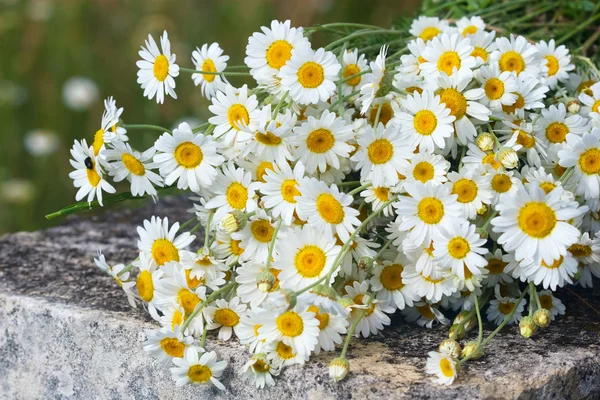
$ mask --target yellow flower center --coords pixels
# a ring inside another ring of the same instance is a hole
[[[139,296],[146,302],[152,301],[154,293],[154,287],[152,278],[152,274],[146,270],[142,270],[139,274],[136,280],[136,284],[138,291]]]
[[[484,86],[484,90],[487,97],[491,100],[498,100],[503,96],[505,91],[504,82],[498,78],[492,78],[487,80]]]
[[[383,187],[378,187],[373,189],[374,194],[380,201],[384,202],[388,201],[389,197],[389,188]]]
[[[382,103],[379,119],[379,121],[385,125],[392,119],[394,115],[392,107],[390,103],[386,102],[387,103]],[[379,106],[374,106],[370,109],[369,116],[369,122],[374,125],[378,110]]]
[[[359,294],[353,298],[353,302],[357,305],[361,305],[359,306],[365,305],[364,300],[365,300],[365,296],[363,294]],[[371,303],[367,309],[366,308],[365,316],[368,316],[372,314],[375,308],[375,305],[372,301]],[[352,311],[355,311],[359,312],[363,310],[361,309],[355,309]]]
[[[430,306],[427,304],[425,304],[421,306],[416,306],[416,308],[420,314],[424,317],[428,319],[435,319],[435,316],[432,311]]]
[[[389,161],[392,157],[394,153],[394,149],[392,143],[387,139],[377,139],[368,146],[368,156],[370,161],[374,164],[383,164]]]
[[[452,190],[452,193],[458,195],[457,201],[463,203],[468,203],[473,201],[476,197],[478,192],[478,188],[476,184],[473,180],[462,178],[454,183]]]
[[[341,204],[334,196],[328,193],[323,193],[318,196],[316,203],[317,210],[320,216],[327,222],[331,224],[338,224],[342,222],[344,218],[345,213]]]
[[[319,329],[321,330],[326,329],[329,323],[330,317],[328,313],[319,313],[319,309],[316,305],[311,305],[307,310],[307,311],[316,313],[315,314],[315,318],[319,321]]]
[[[203,62],[201,69],[203,71],[212,72],[216,72],[216,69],[213,61],[209,59],[208,59]],[[217,75],[211,74],[201,74],[203,75],[203,79],[208,82],[213,82]]]
[[[423,30],[419,36],[422,39],[426,42],[432,39],[442,32],[437,27],[431,26],[433,27],[428,27]]]
[[[294,258],[294,265],[299,275],[305,278],[314,278],[320,275],[325,267],[327,258],[325,252],[319,247],[315,245],[306,245],[297,252]]]
[[[161,54],[155,59],[153,68],[153,72],[156,79],[161,82],[165,80],[168,75],[169,67],[169,62],[166,56]]]
[[[500,69],[503,73],[504,71],[515,72],[518,76],[525,68],[525,63],[523,57],[515,51],[511,50],[504,53],[500,58],[499,63]]]
[[[541,265],[542,266],[548,269],[556,269],[560,267],[561,266],[564,259],[563,255],[562,257],[561,255],[560,258],[556,260],[554,260],[552,264],[547,264],[543,259]]]
[[[235,129],[239,129],[237,124],[247,125],[249,122],[249,114],[247,109],[244,105],[240,104],[233,104],[229,109],[227,114],[228,118],[229,125]]]
[[[270,146],[277,146],[281,144],[283,140],[279,137],[270,132],[266,132],[265,134],[258,132],[257,132],[255,136],[255,139],[259,142],[265,145]]]
[[[578,257],[587,257],[591,255],[592,254],[592,250],[590,246],[588,245],[584,245],[576,243],[576,244],[571,245],[568,249],[568,250],[573,256]]]
[[[143,164],[136,158],[130,154],[124,153],[122,156],[122,161],[125,167],[133,174],[139,176],[143,176],[145,173],[145,168]]]
[[[596,148],[592,148],[585,151],[580,155],[578,163],[580,168],[582,172],[588,175],[598,174],[600,171],[600,149]]]
[[[461,60],[457,52],[453,51],[447,51],[441,55],[439,59],[437,64],[438,70],[445,72],[448,76],[452,75],[454,69],[460,70],[461,64]]]
[[[559,63],[556,57],[552,55],[547,55],[545,58],[547,62],[546,65],[548,68],[548,76],[552,76],[556,74],[558,72],[559,68]]]
[[[101,148],[104,144],[104,130],[102,129],[98,129],[94,135],[94,139],[93,144],[94,155],[96,156],[100,153]]]
[[[164,352],[171,357],[183,358],[185,347],[184,343],[181,342],[175,338],[165,338],[160,341],[160,345]]]
[[[214,314],[214,320],[219,324],[223,326],[231,327],[236,326],[239,322],[240,318],[237,313],[232,310],[228,308],[224,308],[222,309],[217,309]]]
[[[290,43],[284,40],[277,40],[271,44],[267,50],[266,54],[266,58],[267,62],[270,67],[278,70],[285,65],[290,58],[293,47]]]
[[[414,127],[418,134],[427,136],[432,134],[437,126],[437,118],[433,112],[429,110],[421,110],[416,113],[414,120]]]
[[[252,367],[256,373],[265,373],[269,372],[270,368],[270,367],[264,360],[260,359],[258,360],[256,360]]]
[[[257,221],[252,221],[250,229],[252,233],[254,239],[262,243],[268,243],[271,241],[274,231],[274,229],[268,220],[255,220]]]
[[[271,161],[263,161],[257,166],[256,173],[256,174],[258,181],[265,183],[265,179],[264,178],[266,174],[266,170],[269,169],[273,171],[274,171],[274,167]]]
[[[322,84],[324,80],[324,69],[320,64],[310,61],[303,64],[299,69],[297,73],[298,80],[301,85],[306,88],[315,88]]]
[[[240,256],[244,251],[244,249],[240,247],[240,245],[241,241],[232,239],[230,243],[230,251],[231,251],[233,255]]]
[[[333,134],[327,129],[320,128],[311,132],[308,136],[306,140],[306,144],[309,150],[312,152],[321,154],[331,149],[335,142],[335,138]]]
[[[475,46],[473,51],[471,54],[471,56],[475,57],[479,57],[485,62],[487,62],[489,55],[488,57],[488,53],[484,48],[476,46]]]
[[[425,183],[430,180],[434,177],[434,167],[431,163],[423,161],[416,164],[413,170],[413,175],[415,179]]]
[[[465,116],[467,109],[467,101],[463,94],[457,90],[453,88],[446,88],[439,91],[440,98],[442,103],[445,103],[446,107],[450,109],[450,114],[454,116],[458,120]]]
[[[290,359],[294,357],[296,355],[293,351],[291,346],[288,346],[282,342],[279,342],[277,346],[276,350],[279,356],[283,359]]]
[[[505,268],[508,264],[500,259],[490,259],[486,268],[489,272],[490,274],[497,275],[503,273]]]
[[[183,322],[184,320],[183,315],[180,311],[176,310],[173,314],[172,320],[171,323],[171,328],[174,332],[176,326],[180,326]]]
[[[561,143],[565,142],[566,136],[569,132],[568,127],[563,123],[557,122],[553,122],[547,126],[546,131],[546,137],[549,142],[554,143]]]
[[[92,162],[93,167],[92,169],[86,168],[86,173],[88,181],[92,187],[97,187],[101,180],[101,179],[95,168],[95,165],[93,161]]]
[[[522,108],[525,106],[525,102],[524,98],[521,94],[517,93],[517,99],[513,105],[502,105],[503,111],[509,114],[513,114],[517,110]]]
[[[470,25],[463,29],[462,34],[464,36],[466,36],[470,34],[476,34],[478,30],[478,28],[477,27],[473,25]]]
[[[204,278],[200,277],[192,277],[191,274],[191,270],[185,270],[186,281],[187,285],[190,289],[194,289],[201,285],[205,283],[205,282]]]
[[[293,179],[285,179],[281,186],[281,193],[284,200],[289,203],[295,204],[296,202],[295,197],[301,195],[300,191],[297,188],[297,181]]]
[[[509,176],[504,174],[498,174],[493,177],[491,181],[491,185],[493,189],[494,190],[499,193],[504,193],[511,189],[512,185],[512,182]]]
[[[494,170],[496,170],[501,167],[501,163],[495,159],[495,154],[492,153],[487,155],[482,158],[482,164],[484,164],[491,165]]]
[[[202,365],[192,365],[189,369],[187,375],[191,382],[196,383],[204,383],[209,381],[212,376],[212,372],[210,368],[206,366]]]
[[[177,146],[174,152],[175,158],[179,165],[185,167],[183,168],[192,169],[198,166],[203,160],[203,153],[201,148],[197,145],[191,142],[183,142]]]
[[[343,78],[348,78],[359,73],[360,72],[360,68],[355,64],[349,64],[344,68],[343,73]],[[348,80],[347,79],[346,84],[353,87],[358,85],[361,81],[362,76],[357,76]]]
[[[547,195],[549,193],[556,188],[556,185],[550,182],[544,182],[538,185]]]
[[[519,129],[517,139],[517,143],[525,148],[529,149],[534,147],[536,142],[534,137],[531,135],[527,133],[520,130]]]
[[[384,267],[381,272],[380,276],[380,280],[382,285],[386,290],[391,291],[403,289],[404,285],[402,278],[403,266],[399,264],[393,264]]]
[[[246,188],[242,184],[238,182],[232,182],[226,191],[226,196],[228,203],[232,208],[240,210],[245,208],[248,198],[248,192]]]
[[[529,236],[540,239],[546,237],[552,233],[557,223],[556,215],[553,209],[543,202],[528,202],[520,209],[518,217],[518,224],[521,230]]]
[[[279,330],[284,336],[292,337],[296,337],[302,334],[304,329],[304,324],[302,318],[296,313],[292,311],[287,311],[281,315],[276,319],[276,323]]]
[[[451,362],[446,358],[442,358],[440,361],[440,370],[444,376],[449,377],[453,377],[454,375],[454,371],[452,367]]]
[[[600,100],[596,100],[592,106],[591,108],[591,112],[599,113],[600,111]]]
[[[498,304],[498,308],[499,312],[505,315],[507,315],[512,312],[512,310],[514,306],[514,304],[510,302],[504,303],[505,302],[501,302]]]
[[[158,239],[153,242],[151,252],[153,258],[159,266],[171,261],[180,261],[178,249],[167,239]]]
[[[450,256],[456,259],[463,259],[470,251],[470,244],[465,238],[461,237],[454,237],[449,241],[447,246]]]
[[[444,208],[443,204],[439,199],[432,197],[424,198],[419,202],[417,209],[417,213],[420,219],[427,224],[436,224],[440,222],[444,215]]]
[[[177,299],[178,303],[185,311],[188,315],[192,313],[197,305],[200,301],[200,298],[194,293],[187,289],[183,288],[178,291]]]

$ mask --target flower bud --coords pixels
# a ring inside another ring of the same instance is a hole
[[[329,369],[329,374],[333,381],[337,382],[344,379],[347,375],[349,371],[349,361],[345,358],[339,357],[334,359],[330,362]]]
[[[484,355],[483,348],[483,347],[477,345],[477,342],[473,341],[472,341],[466,343],[462,350],[461,354],[462,358],[467,358],[475,360],[480,358]]]
[[[466,332],[464,326],[461,324],[455,324],[450,327],[449,332],[449,338],[454,340],[458,340],[463,338],[464,337]]]
[[[580,102],[577,100],[573,100],[569,102],[568,101],[567,108],[568,112],[572,114],[577,114],[580,112],[581,106]]]
[[[519,323],[520,334],[525,338],[529,338],[534,334],[537,329],[537,327],[533,319],[534,318],[532,318],[528,316],[524,316]]]
[[[464,310],[460,312],[459,312],[457,316],[455,318],[453,322],[453,324],[460,324],[470,313],[470,311],[468,310]]]
[[[550,311],[544,308],[540,309],[539,309],[533,314],[533,319],[536,325],[542,328],[545,328],[549,326],[551,321],[551,315]]]
[[[379,88],[375,95],[377,97],[383,97],[387,95],[391,90],[393,86],[393,75],[388,72],[388,70],[384,70],[384,75],[381,79]]]
[[[490,151],[492,151],[494,146],[494,139],[493,137],[490,133],[486,132],[481,134],[476,138],[476,143],[479,149],[485,152]]]
[[[313,293],[330,299],[335,301],[339,297],[336,291],[332,287],[325,285],[318,285],[311,289],[310,288],[310,293]]]
[[[513,169],[517,167],[519,163],[517,152],[512,148],[508,147],[501,150],[497,155],[498,159],[506,169]]]
[[[238,210],[234,210],[226,214],[221,221],[221,225],[224,230],[229,233],[237,232],[243,229],[246,225],[249,217],[245,213]]]
[[[461,347],[459,343],[455,340],[451,339],[444,339],[439,346],[439,352],[447,354],[454,358],[458,358],[461,353]]]
[[[373,266],[374,261],[373,260],[372,258],[365,256],[363,257],[361,257],[359,261],[358,266],[359,269],[369,271]]]
[[[257,285],[259,290],[264,293],[269,292],[273,287],[276,282],[276,279],[274,275],[269,271],[263,271],[258,275],[257,280]]]
[[[468,332],[475,328],[476,324],[476,322],[474,318],[472,318],[469,320],[464,324],[465,332]]]
[[[478,209],[477,210],[477,214],[479,215],[483,215],[487,213],[488,209],[488,208],[485,204],[481,204],[483,205]]]

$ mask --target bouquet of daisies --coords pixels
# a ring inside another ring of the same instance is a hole
[[[206,339],[236,340],[248,347],[248,359],[237,374],[260,388],[271,385],[284,367],[308,362],[313,353],[333,352],[329,372],[332,380],[343,380],[350,368],[346,355],[350,339],[376,335],[391,323],[390,316],[399,311],[407,322],[430,328],[437,324],[449,325],[449,338],[430,354],[424,369],[441,384],[452,384],[465,361],[483,356],[488,341],[506,324],[518,324],[521,335],[529,337],[566,311],[553,291],[566,285],[592,286],[592,277],[600,274],[600,74],[593,62],[552,41],[532,42],[526,37],[492,29],[479,16],[451,21],[430,17],[414,19],[409,31],[357,24],[329,24],[303,29],[278,20],[249,37],[244,65],[230,67],[218,43],[202,46],[191,53],[192,69],[178,67],[166,31],[160,38],[160,48],[150,34],[140,53],[138,80],[146,97],[160,103],[176,97],[176,82],[184,72],[212,103],[208,108],[212,116],[200,127],[181,123],[173,131],[159,126],[126,124],[126,115],[111,97],[106,100],[101,125],[91,143],[76,141],[71,151],[76,200],[88,200],[63,210],[62,214],[103,203],[103,194],[116,192],[111,182],[129,181],[131,192],[104,197],[106,203],[142,196],[157,197],[166,187],[192,194],[191,219],[182,224],[155,216],[137,228],[139,257],[127,265],[109,263],[101,253],[94,261],[121,285],[133,307],[142,304],[158,325],[146,333],[145,351],[169,368],[176,384],[209,384],[225,389],[219,379],[227,365],[215,351],[205,351]],[[129,145],[128,130],[157,130],[155,145],[140,152]],[[309,39],[317,31],[345,33],[323,48],[314,49]],[[251,76],[257,85],[237,87],[233,80]],[[483,338],[482,323],[485,318],[498,328]],[[191,248],[197,233],[204,237],[201,248]],[[475,339],[460,343],[477,326]]]

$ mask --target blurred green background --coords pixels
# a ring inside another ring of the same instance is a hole
[[[203,99],[187,73],[177,79],[177,102],[170,98],[161,106],[143,97],[142,90],[136,82],[138,51],[148,33],[152,33],[157,41],[160,33],[166,28],[179,66],[191,67],[191,53],[196,46],[217,41],[231,58],[229,65],[242,64],[248,37],[262,25],[268,25],[272,19],[291,19],[294,27],[330,22],[359,22],[388,26],[400,16],[413,13],[419,6],[421,0],[248,0],[244,1],[140,0],[133,1],[101,0],[0,0],[0,207],[0,234],[12,231],[37,229],[60,221],[46,221],[44,215],[74,202],[75,189],[67,175],[71,171],[69,150],[74,139],[87,138],[89,144],[100,124],[104,98],[111,95],[116,98],[118,106],[126,108],[122,118],[128,123],[149,123],[171,127],[183,120],[204,120],[208,117],[207,100]],[[141,150],[151,145],[156,138],[156,133],[133,131],[129,135],[133,146]],[[315,36],[316,46],[324,38]],[[232,79],[233,84],[242,83]]]

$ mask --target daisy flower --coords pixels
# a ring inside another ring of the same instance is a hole
[[[336,87],[335,83],[338,78],[338,73],[341,67],[334,54],[321,48],[315,51],[307,47],[293,49],[291,58],[281,69],[279,75],[281,78],[281,86],[290,93],[292,99],[296,102],[303,105],[312,104],[316,104],[320,101],[326,101],[335,93]]]
[[[238,373],[245,376],[250,382],[258,388],[261,389],[267,386],[271,386],[275,385],[275,381],[273,380],[272,375],[277,376],[280,372],[280,368],[270,362],[263,353],[253,355],[240,369]]]
[[[467,145],[468,149],[466,155],[466,156],[462,158],[463,163],[463,167],[469,169],[479,169],[483,167],[489,169],[496,171],[500,170],[502,168],[502,164],[496,159],[497,148],[496,152],[490,151],[483,151],[478,148],[474,143],[470,143]]]
[[[356,324],[355,337],[368,337],[370,334],[375,335],[380,331],[384,329],[384,326],[390,325],[391,321],[387,314],[394,313],[394,308],[384,302],[374,299],[370,299],[371,295],[368,293],[369,287],[369,281],[353,282],[352,286],[349,285],[345,287],[347,293],[345,297],[352,300],[353,302],[349,318],[350,323],[354,324],[359,317],[364,313],[364,317]]]
[[[128,141],[127,130],[123,127],[118,125],[119,119],[124,110],[122,107],[117,109],[116,102],[112,96],[111,96],[104,100],[105,112],[112,117],[106,120],[116,121],[114,124],[110,125],[104,123],[104,113],[103,116],[102,130],[103,132],[103,139],[105,143],[112,143],[116,141],[122,141],[124,142]]]
[[[258,209],[254,215],[249,218],[244,228],[239,231],[232,234],[232,238],[240,241],[240,246],[245,249],[240,258],[241,262],[248,260],[256,260],[260,262],[266,262],[269,246],[275,232],[275,227],[271,221],[271,219],[263,209]],[[279,235],[278,240],[283,235],[280,230]]]
[[[511,33],[510,38],[502,37],[497,38],[496,42],[498,49],[491,54],[491,61],[497,63],[501,72],[512,72],[518,76],[522,73],[528,74],[531,78],[537,78],[540,72],[539,63],[539,52],[537,48],[531,44],[522,36],[515,36]]]
[[[174,331],[167,328],[145,330],[146,341],[143,344],[144,350],[157,360],[158,363],[164,365],[169,365],[174,358],[180,358],[184,356],[184,353],[188,348],[193,347],[194,340],[192,336],[185,336],[180,332],[177,326]]]
[[[496,208],[500,214],[491,221],[494,232],[501,234],[497,241],[503,247],[505,251],[514,252],[517,259],[527,258],[537,263],[544,261],[550,264],[567,253],[567,248],[577,241],[580,235],[579,229],[566,222],[579,216],[585,212],[587,207],[580,207],[574,206],[561,200],[563,189],[559,187],[547,194],[537,186],[532,186],[527,190],[523,187],[519,188],[515,196],[509,202],[498,204]]]
[[[526,302],[523,298],[517,305],[518,299],[507,297],[497,297],[496,299],[492,299],[487,310],[487,317],[488,321],[493,322],[497,325],[501,324],[505,317],[514,311],[514,313],[508,322],[509,325],[518,323],[522,317],[522,313]]]
[[[358,219],[359,211],[352,207],[353,197],[340,191],[336,185],[328,187],[326,183],[313,178],[306,178],[300,182],[299,189],[301,195],[296,197],[297,203],[297,210],[298,216],[316,229],[332,235],[336,233],[341,240],[347,241],[351,234],[360,223]]]
[[[512,148],[516,151],[525,153],[526,155],[528,164],[539,168],[541,165],[542,158],[547,159],[547,150],[544,142],[538,141],[533,133],[533,124],[518,118],[517,121],[503,120],[502,122],[508,129],[496,129],[496,133],[501,134],[500,140],[506,148]]]
[[[571,58],[569,54],[569,50],[563,45],[556,47],[554,39],[552,39],[547,43],[542,40],[536,44],[541,62],[541,71],[544,84],[552,89],[555,88],[558,82],[564,82],[568,80],[569,76],[569,72],[575,69],[575,67],[571,62]]]
[[[588,116],[597,122],[600,122],[600,82],[594,84],[590,86],[588,91],[584,91],[580,93],[579,98],[582,104],[580,113],[583,115],[590,115]]]
[[[499,67],[496,64],[484,65],[480,67],[475,76],[482,86],[485,95],[479,101],[491,109],[499,112],[503,106],[511,106],[517,101],[518,95],[514,93],[517,89],[517,81],[515,75],[508,71],[500,72]]]
[[[88,147],[84,138],[81,142],[75,140],[73,147],[70,152],[73,159],[69,161],[75,170],[68,174],[73,181],[74,186],[79,189],[76,194],[76,201],[79,201],[86,197],[89,204],[96,198],[101,206],[103,205],[102,198],[102,191],[109,193],[115,193],[115,188],[103,178],[103,174],[102,170],[98,164],[98,160],[95,156],[93,146]]]
[[[209,200],[206,205],[207,209],[215,210],[214,220],[220,222],[226,214],[233,210],[251,212],[255,210],[257,205],[254,199],[256,184],[251,184],[251,174],[245,171],[241,168],[236,168],[232,161],[222,167],[222,172],[219,172],[212,189],[214,193],[214,197]]]
[[[461,172],[451,172],[447,174],[449,182],[445,184],[451,187],[451,193],[457,195],[457,201],[461,206],[463,213],[463,217],[471,220],[475,219],[480,209],[485,205],[490,205],[493,195],[488,177],[481,174],[481,170],[473,169],[463,168]]]
[[[211,72],[223,72],[225,69],[230,56],[223,55],[223,51],[217,43],[212,43],[211,45],[205,44],[201,48],[197,48],[192,53],[192,60],[196,70]],[[193,73],[192,78],[196,86],[201,86],[202,95],[210,100],[223,85],[225,78],[220,75]]]
[[[581,236],[578,242],[572,245],[568,249],[569,253],[578,260],[578,262],[586,264],[600,264],[600,233],[596,232],[594,239],[590,238],[590,233],[584,232]]]
[[[130,272],[122,271],[126,268],[124,264],[118,264],[111,266],[107,263],[104,255],[98,250],[98,258],[94,258],[94,262],[96,266],[112,277],[123,290],[127,297],[129,304],[134,308],[136,308],[136,298],[132,290],[136,283],[135,281],[129,280],[130,276]]]
[[[574,167],[574,172],[573,180],[577,183],[576,194],[582,195],[587,199],[594,199],[600,197],[600,128],[593,128],[591,133],[581,136],[569,135],[566,139],[566,147],[558,152],[559,164],[564,167]]]
[[[404,182],[408,182],[413,183],[418,181],[422,183],[432,182],[436,186],[448,181],[446,175],[450,167],[450,163],[443,156],[432,153],[428,151],[423,151],[415,154],[408,166],[400,170],[401,174],[406,177]]]
[[[365,75],[365,82],[360,89],[360,97],[358,101],[361,105],[361,114],[364,115],[369,109],[374,100],[377,96],[384,82],[386,74],[385,60],[388,47],[385,45],[382,46],[378,55],[375,61],[370,62],[370,66],[371,72]]]
[[[421,75],[421,64],[427,61],[421,56],[426,47],[426,43],[422,38],[417,38],[411,41],[407,44],[407,48],[411,54],[403,54],[401,57],[401,65],[395,68],[399,72],[393,77],[397,81],[409,75]]]
[[[246,57],[244,61],[247,66],[251,68],[250,72],[259,85],[263,85],[271,89],[278,89],[280,85],[278,74],[281,68],[286,65],[292,56],[292,50],[297,49],[310,49],[310,44],[308,39],[303,36],[303,29],[291,27],[291,23],[288,19],[283,23],[273,19],[270,27],[261,27],[262,32],[255,32],[248,40],[248,44],[246,48]]]
[[[217,144],[210,136],[206,136],[200,133],[194,134],[187,122],[182,122],[171,134],[164,132],[157,140],[154,147],[160,152],[154,156],[154,161],[164,179],[167,186],[172,185],[176,180],[178,189],[189,189],[197,193],[202,188],[209,188],[218,175],[215,167],[221,165],[225,160],[217,151]]]
[[[436,375],[435,384],[451,385],[457,377],[458,371],[456,360],[450,356],[439,352],[432,351],[428,353],[428,357],[425,369],[426,374]]]
[[[341,249],[327,232],[307,224],[300,228],[295,228],[289,234],[285,240],[277,240],[276,245],[276,256],[273,266],[281,271],[278,276],[282,287],[298,291],[317,281],[328,274]],[[331,277],[336,276],[335,271]]]
[[[177,221],[169,228],[168,218],[163,219],[154,216],[149,220],[144,220],[143,227],[137,227],[137,231],[140,237],[137,244],[140,252],[146,253],[157,266],[161,266],[168,262],[174,261],[178,262],[190,255],[184,249],[194,241],[195,237],[188,232],[184,232],[178,235],[180,225]]]
[[[449,296],[457,290],[458,290],[457,283],[453,278],[454,277],[447,268],[442,268],[436,261],[427,273],[427,268],[424,268],[419,272],[413,262],[406,264],[402,275],[403,281],[411,291],[420,298],[422,297],[431,302],[439,302],[445,296]],[[427,250],[430,252],[433,259],[433,248]]]
[[[322,309],[316,305],[310,305],[307,309],[307,311],[315,313],[315,317],[319,322],[319,331],[318,343],[314,349],[315,354],[319,354],[321,350],[328,351],[334,351],[336,344],[339,345],[343,342],[341,335],[346,333],[349,323],[346,318],[334,313]]]
[[[317,119],[311,116],[303,123],[295,128],[292,143],[293,145],[297,146],[294,152],[295,159],[301,161],[306,168],[306,171],[311,174],[317,171],[325,172],[328,166],[337,169],[340,167],[340,158],[347,158],[354,147],[347,143],[354,138],[353,126],[346,124],[343,118],[337,117],[335,113],[324,110],[319,119]]]
[[[279,369],[289,366],[299,364],[304,364],[308,359],[310,355],[303,355],[294,350],[292,346],[287,345],[282,341],[277,341],[275,342],[269,342],[269,345],[265,347],[265,352],[268,352],[267,358],[273,366]]]
[[[227,361],[217,361],[217,356],[215,352],[204,352],[200,353],[198,348],[192,347],[186,349],[183,357],[173,359],[174,367],[170,368],[173,380],[176,382],[176,386],[180,387],[189,383],[194,384],[206,384],[211,383],[220,390],[225,390],[225,386],[218,380],[227,366]]]
[[[537,119],[534,129],[538,138],[548,146],[551,146],[557,150],[562,149],[562,145],[566,144],[566,139],[569,134],[580,136],[590,131],[589,121],[579,115],[571,115],[567,116],[567,111],[563,102],[557,105],[551,105],[547,108],[541,110],[541,117]]]
[[[457,195],[450,193],[450,188],[444,185],[435,186],[430,182],[423,184],[419,182],[411,184],[407,183],[405,187],[407,195],[399,197],[399,201],[394,204],[398,214],[402,219],[402,223],[398,229],[405,231],[410,231],[407,237],[417,245],[423,244],[427,245],[431,241],[434,231],[441,226],[448,226],[456,222],[461,215],[461,207],[457,200]]]
[[[459,19],[456,23],[456,25],[461,34],[466,37],[470,35],[473,35],[485,30],[486,26],[482,18],[478,16],[474,16],[472,17],[463,17]]]
[[[488,62],[491,53],[497,49],[495,38],[495,31],[488,32],[484,31],[479,31],[475,34],[469,36],[470,41],[471,39],[471,44],[474,48],[471,54],[476,60],[476,66],[484,64]]]
[[[413,158],[415,146],[414,141],[407,135],[403,136],[397,127],[391,124],[386,127],[381,123],[374,129],[370,126],[366,127],[358,138],[358,151],[351,158],[351,160],[357,162],[357,169],[361,169],[361,179],[364,181],[370,179],[375,187],[383,186],[390,187],[395,185],[400,181],[399,174],[405,167],[410,165],[408,161]]]
[[[177,96],[174,90],[176,85],[174,78],[179,75],[179,66],[175,64],[176,58],[176,54],[171,54],[170,43],[166,30],[160,38],[162,53],[159,49],[152,36],[148,34],[148,39],[145,43],[146,47],[142,47],[138,54],[143,58],[136,63],[139,69],[137,81],[144,90],[144,96],[151,100],[156,96],[156,102],[162,104],[164,101],[165,93],[177,100]]]
[[[276,316],[268,315],[264,315],[263,324],[259,329],[260,336],[270,342],[275,342],[280,341],[284,344],[291,347],[291,350],[302,357],[310,355],[318,343],[318,339],[320,331],[319,326],[320,322],[316,317],[314,312],[308,311],[298,305],[297,306]]]
[[[232,331],[236,330],[236,335],[241,316],[246,311],[247,307],[244,303],[240,303],[240,297],[234,297],[229,301],[222,299],[217,299],[214,305],[206,306],[203,310],[203,314],[207,321],[206,329],[210,330],[219,329],[218,335],[218,339],[226,341],[230,339],[232,335]]]
[[[540,108],[541,109],[545,107],[543,100],[546,96],[546,94],[549,90],[548,86],[543,85],[539,80],[529,75],[527,76],[521,76],[517,77],[517,88],[513,93],[517,95],[516,101],[511,105],[502,105],[502,111],[507,114],[514,114],[522,109],[529,110]]]
[[[445,148],[445,139],[452,135],[454,130],[452,124],[456,117],[450,115],[451,110],[440,102],[440,96],[436,96],[430,91],[423,91],[422,95],[415,91],[414,95],[408,95],[403,104],[405,111],[398,113],[397,118],[401,126],[401,133],[406,134],[412,138],[413,147],[418,146],[420,151],[429,151],[433,152],[436,148]]]
[[[139,269],[139,272],[136,278],[136,287],[139,298],[145,302],[148,308],[149,313],[155,320],[159,320],[160,318],[156,308],[162,301],[160,295],[156,289],[160,287],[162,283],[161,279],[164,275],[164,271],[158,268],[151,255],[146,253],[140,252],[139,259],[133,262],[133,266]]]
[[[259,185],[259,190],[263,195],[262,200],[266,208],[271,210],[271,213],[274,218],[281,217],[284,223],[289,226],[292,224],[297,202],[296,197],[302,195],[298,189],[299,183],[304,177],[305,170],[303,165],[300,161],[292,169],[287,162],[281,164],[274,170],[267,170],[264,179],[265,182]]]
[[[222,260],[227,265],[236,264],[243,253],[244,249],[241,245],[241,241],[233,239],[230,234],[221,230],[217,230],[216,245],[214,248],[216,258]]]
[[[388,187],[382,186],[377,187],[369,186],[368,188],[360,192],[360,196],[364,198],[366,203],[371,204],[371,209],[376,210],[383,206],[383,204],[390,200],[392,193]],[[387,217],[393,217],[393,208],[390,203],[382,212],[382,214]]]
[[[411,26],[408,32],[413,36],[418,37],[426,42],[432,39],[448,29],[448,21],[440,19],[436,17],[431,17],[421,16],[416,19],[412,21]]]
[[[485,286],[492,288],[499,284],[513,283],[513,280],[510,275],[506,272],[507,262],[503,260],[503,253],[501,249],[496,249],[496,251],[492,253],[488,253],[486,256],[487,264],[485,268],[488,272],[485,282]]]
[[[239,145],[243,144],[252,138],[252,134],[247,131],[254,131],[257,120],[259,115],[257,95],[248,95],[248,87],[245,85],[238,89],[226,84],[224,90],[217,91],[215,96],[212,99],[212,103],[209,107],[210,112],[215,114],[207,121],[216,126],[212,135],[216,138],[224,137],[224,143],[230,146],[234,144]]]
[[[104,151],[102,155],[107,162],[108,171],[110,175],[114,177],[114,182],[120,182],[126,179],[131,183],[130,191],[133,196],[142,196],[146,193],[152,196],[157,196],[157,192],[154,186],[163,187],[163,181],[162,177],[150,170],[158,166],[151,162],[156,150],[154,146],[151,147],[143,153],[132,150],[131,146],[127,143],[119,141],[114,141],[110,149]]]
[[[432,329],[434,323],[440,323],[444,325],[450,324],[450,322],[438,309],[427,303],[423,302],[418,302],[413,306],[415,307],[405,308],[402,312],[407,322],[416,322],[420,326]]]
[[[236,335],[242,345],[247,345],[250,352],[253,353],[262,353],[266,345],[266,340],[260,338],[259,329],[262,326],[260,314],[266,312],[259,308],[249,308],[246,312],[241,315],[240,321],[237,327]]]
[[[548,290],[542,290],[537,293],[541,306],[545,309],[551,312],[551,320],[554,321],[557,315],[565,315],[566,308],[559,298],[554,296],[552,291]]]
[[[532,281],[536,285],[542,284],[545,290],[549,288],[554,291],[558,287],[563,287],[567,283],[572,284],[573,282],[571,278],[577,273],[578,267],[577,259],[569,255],[561,256],[556,259],[549,262],[543,260],[539,263],[526,259],[520,262],[520,275],[527,278],[527,280]]]
[[[435,248],[433,252],[439,263],[444,267],[451,268],[453,273],[464,281],[467,270],[474,275],[482,275],[482,268],[486,266],[487,262],[483,255],[487,254],[488,250],[484,247],[487,241],[476,232],[476,226],[467,222],[459,224],[453,224],[447,227],[440,226],[439,230],[435,231],[434,238]]]
[[[383,264],[376,264],[373,269],[373,276],[370,281],[371,285],[373,291],[377,292],[377,299],[387,303],[396,309],[402,310],[407,306],[411,307],[415,301],[419,300],[419,297],[403,282],[402,275],[404,267],[409,262],[403,255],[399,254],[393,262],[388,260],[384,261]]]
[[[342,70],[342,78],[345,80],[342,84],[342,95],[345,96],[349,95],[360,87],[363,77],[361,76],[351,77],[367,70],[368,63],[364,54],[359,54],[357,49],[352,50],[347,50],[343,53],[341,66]]]
[[[455,73],[468,73],[476,64],[475,58],[471,55],[474,49],[471,45],[470,39],[461,37],[459,34],[450,35],[444,33],[432,39],[423,52],[423,58],[427,61],[420,66],[424,74],[429,74],[430,77],[437,77],[443,72],[450,77]]]

